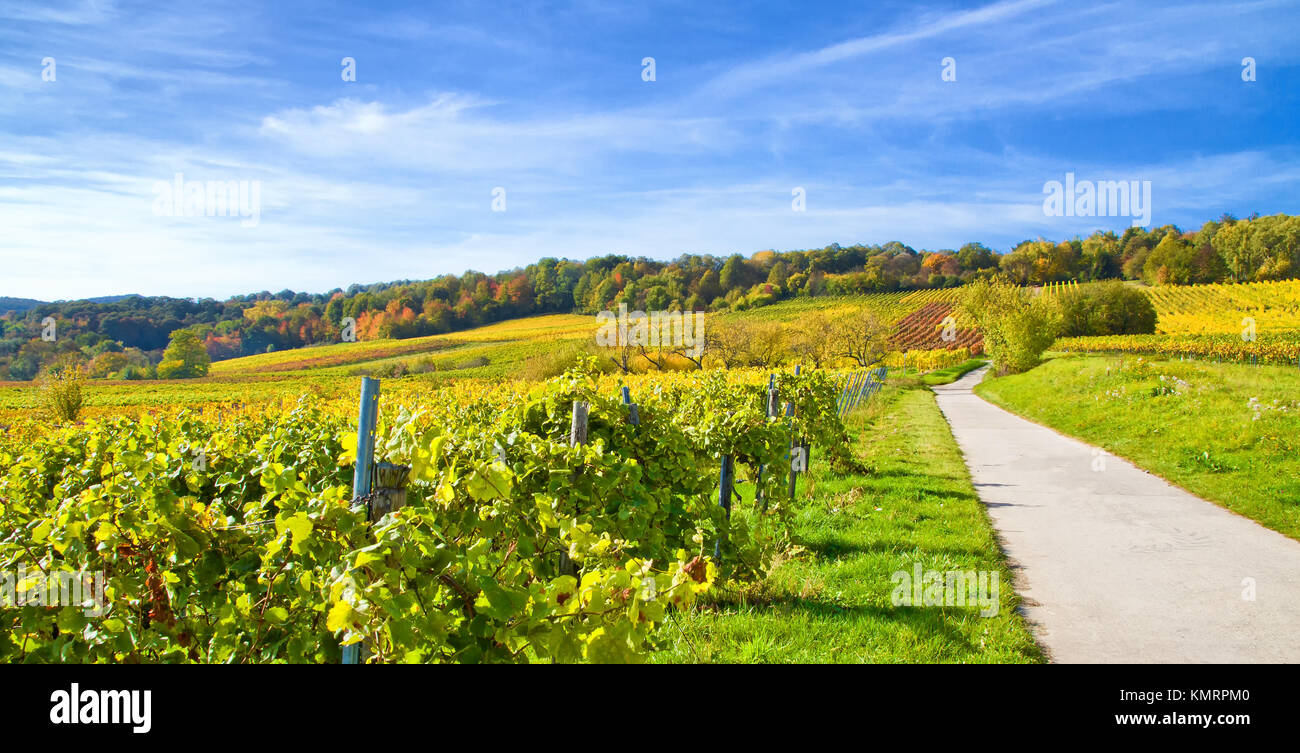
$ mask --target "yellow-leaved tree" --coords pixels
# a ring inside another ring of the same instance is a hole
[[[174,379],[202,377],[208,373],[210,358],[203,343],[191,329],[179,329],[172,332],[169,344],[164,353],[162,362],[158,365],[157,374],[160,379]]]

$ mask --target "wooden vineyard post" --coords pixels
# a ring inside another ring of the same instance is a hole
[[[405,506],[407,485],[411,467],[384,462],[375,463],[374,479],[372,479],[372,499],[370,507],[370,517],[372,521],[380,519],[385,515]]]
[[[795,497],[796,485],[796,450],[798,446],[797,439],[794,438],[792,433],[790,451],[787,456],[790,460],[788,500],[792,503]],[[789,418],[793,416],[794,410],[794,402],[786,402],[786,417]]]
[[[587,440],[589,409],[589,403],[575,400],[572,406],[572,412],[570,438],[569,444],[572,447],[586,444]],[[559,571],[561,575],[571,575],[578,578],[576,563],[570,559],[567,551],[560,552]]]
[[[587,441],[588,420],[589,406],[587,402],[573,401],[570,440],[570,446],[584,445]]]
[[[795,470],[795,453],[797,445],[797,440],[793,436],[793,429],[792,431],[792,437],[789,451],[786,456],[790,462],[789,483],[789,491],[788,495],[791,502],[794,498],[794,493],[796,481]],[[785,402],[785,417],[789,419],[793,417],[795,407],[793,402]],[[787,424],[791,423],[787,420]]]
[[[721,464],[719,480],[719,491],[718,495],[719,505],[724,509],[726,518],[729,522],[731,509],[731,498],[733,491],[733,458],[729,454],[721,457]],[[715,541],[714,560],[721,560],[721,544],[724,533],[720,533]]]
[[[779,409],[778,392],[775,383],[775,374],[770,372],[765,414],[768,419],[776,417]],[[763,501],[762,512],[766,512],[767,506],[762,486],[763,481],[764,465],[759,464],[756,475],[755,503]]]
[[[806,469],[805,445],[797,438],[792,436],[790,454],[789,501],[793,502],[795,497],[797,473]],[[794,401],[786,402],[786,414],[787,418],[793,417],[795,410]],[[800,366],[796,365],[794,374],[798,376],[800,372]]]
[[[371,491],[373,458],[374,452],[374,432],[377,420],[380,382],[374,378],[363,377],[359,408],[356,453],[356,462],[353,481],[353,502],[368,497]],[[361,650],[360,644],[356,643],[342,647],[342,664],[360,664]]]
[[[629,387],[623,386],[621,390],[623,402],[628,409],[628,420],[631,425],[638,426],[640,422],[639,419],[639,413],[637,404],[633,403],[630,398]]]

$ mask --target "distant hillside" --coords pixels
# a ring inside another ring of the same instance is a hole
[[[33,299],[0,296],[0,313],[11,312],[24,312],[38,306],[50,304],[51,302]],[[85,303],[100,304],[115,303],[125,299],[137,296],[137,294],[103,296],[69,301],[60,300],[52,303],[59,304],[83,302]]]
[[[11,311],[22,312],[43,304],[47,302],[31,299],[8,297],[0,297],[0,312],[6,312]]]

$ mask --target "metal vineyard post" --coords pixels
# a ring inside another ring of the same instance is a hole
[[[360,398],[356,452],[356,462],[353,481],[353,501],[366,497],[371,491],[374,444],[374,431],[377,419],[380,384],[378,380],[363,376]],[[360,664],[361,645],[351,644],[342,648],[342,664]]]

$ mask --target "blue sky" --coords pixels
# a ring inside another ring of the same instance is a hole
[[[511,268],[548,256],[723,254],[899,240],[917,248],[941,249],[978,239],[1002,251],[1036,235],[1056,239],[1131,224],[1128,218],[1045,217],[1042,186],[1073,171],[1080,180],[1150,180],[1153,223],[1193,227],[1224,212],[1296,213],[1300,158],[1297,146],[1300,3],[1083,3],[1036,0],[972,3],[537,2],[533,3],[33,2],[0,1],[0,295],[61,299],[124,293],[211,297],[285,288],[315,292],[369,282]],[[156,185],[180,172],[187,181],[258,181],[261,213],[256,227],[235,217],[165,217],[155,213]],[[1242,58],[1255,58],[1257,81],[1242,81]],[[342,58],[356,60],[356,82],[342,81]],[[944,57],[955,59],[956,81],[940,80]],[[793,188],[804,188],[807,211],[792,211]],[[491,211],[496,187],[505,188],[506,212]],[[642,80],[645,57],[655,59],[655,81]],[[54,58],[54,81],[43,80],[44,58]]]

